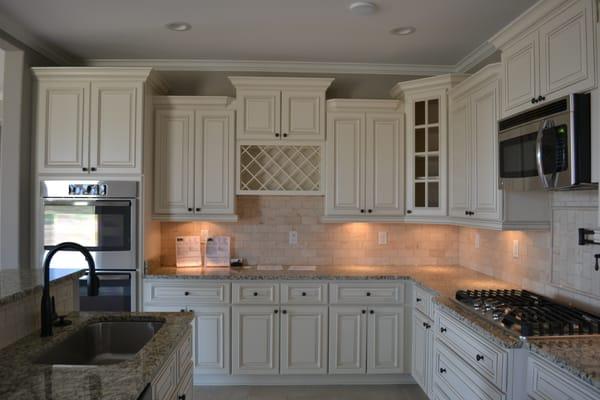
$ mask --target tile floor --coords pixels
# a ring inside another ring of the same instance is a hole
[[[194,400],[313,400],[426,400],[427,398],[423,391],[416,385],[378,385],[358,386],[256,386],[194,387]]]

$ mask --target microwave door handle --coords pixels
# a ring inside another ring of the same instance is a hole
[[[546,176],[543,170],[543,161],[542,142],[544,134],[545,129],[552,126],[553,122],[550,120],[543,120],[540,125],[537,136],[536,143],[536,162],[537,166],[538,174],[542,182],[544,189],[549,189],[550,185]]]

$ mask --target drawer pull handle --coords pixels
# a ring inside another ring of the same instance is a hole
[[[440,368],[440,370],[439,370],[441,374],[446,373],[447,372],[445,368]]]
[[[423,300],[420,298],[416,298],[416,302],[420,302]]]
[[[440,330],[441,333],[443,333],[447,332],[447,329],[443,327],[441,327]]]
[[[254,292],[253,295],[253,296],[257,297],[258,296],[258,292]]]
[[[189,296],[190,293],[187,291],[185,291],[184,294],[185,296]]]
[[[307,294],[306,292],[302,292],[301,295],[305,297]]]
[[[477,354],[476,356],[476,360],[479,361],[480,361],[484,359],[484,356],[482,355]]]
[[[371,295],[371,292],[367,292],[366,295],[368,297],[372,296]]]

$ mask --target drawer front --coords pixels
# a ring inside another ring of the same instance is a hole
[[[281,283],[281,304],[327,304],[328,300],[327,291],[327,284],[315,283]]]
[[[419,286],[415,285],[414,288],[414,300],[415,308],[422,313],[427,316],[433,319],[432,293],[431,294]]]
[[[279,284],[275,283],[233,283],[233,304],[279,304]]]
[[[153,400],[170,400],[175,397],[178,384],[177,369],[176,354],[174,353],[169,359],[152,383]]]
[[[434,362],[434,385],[443,387],[447,386],[451,389],[446,394],[449,398],[454,398],[453,394],[460,394],[460,399],[466,399],[473,400],[477,399],[486,400],[504,400],[506,396],[498,389],[491,384],[484,378],[475,372],[470,370],[463,360],[441,343],[437,342],[435,345]]]
[[[349,282],[347,283],[335,283],[330,285],[330,302],[333,304],[399,304],[403,303],[404,295],[404,283],[379,284],[375,283],[357,283]]]
[[[144,303],[148,305],[172,305],[213,304],[227,304],[230,300],[230,283],[206,282],[191,282],[188,280],[185,282],[164,280],[166,281],[146,281],[144,284]]]
[[[183,375],[189,367],[189,364],[192,363],[192,337],[191,332],[186,336],[178,351],[178,360],[179,376],[179,380],[183,379]]]
[[[600,391],[595,389],[564,371],[549,363],[534,356],[530,356],[528,360],[527,383],[527,392],[530,398],[539,400],[567,399],[572,400],[591,400],[600,398]]]
[[[507,359],[508,355],[506,351],[494,345],[472,331],[453,318],[443,313],[439,313],[437,324],[438,329],[437,336],[442,342],[455,351],[463,360],[468,365],[480,374],[495,384],[501,390],[506,391],[506,377]]]

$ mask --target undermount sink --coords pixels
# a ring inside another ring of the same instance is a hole
[[[61,342],[52,347],[40,355],[34,362],[39,364],[62,365],[106,365],[118,363],[133,358],[156,333],[163,325],[163,321],[104,321],[94,322],[86,325]]]

